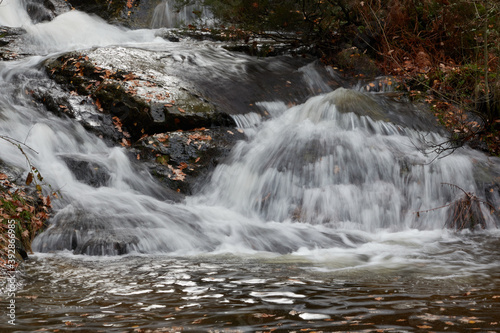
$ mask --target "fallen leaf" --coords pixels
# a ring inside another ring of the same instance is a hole
[[[275,317],[275,315],[273,314],[260,313],[256,313],[252,315],[257,318],[262,318]]]
[[[26,185],[30,185],[32,183],[33,179],[33,175],[30,171],[30,173],[28,173],[26,180]]]
[[[95,102],[95,104],[98,109],[98,110],[102,112],[103,110],[103,109],[99,100],[100,99],[96,99]]]

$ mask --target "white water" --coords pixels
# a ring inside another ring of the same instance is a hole
[[[24,8],[23,4],[23,0],[5,0],[0,3],[0,26],[16,27],[20,27],[31,24],[31,20],[28,15]]]
[[[193,23],[197,19],[201,19],[206,25],[210,25],[212,20],[212,16],[208,9],[196,3],[177,9],[175,0],[163,0],[155,9],[151,26],[153,28],[160,28],[164,27],[169,28],[176,28]]]
[[[34,25],[17,18],[12,24],[24,26],[32,43],[30,47],[40,55],[16,62],[0,63],[1,90],[0,103],[0,133],[23,141],[39,153],[27,152],[49,184],[63,193],[64,198],[53,202],[57,211],[51,228],[35,240],[34,248],[39,251],[74,249],[79,253],[102,254],[118,254],[117,245],[127,244],[127,251],[183,255],[205,253],[291,253],[301,256],[314,256],[328,261],[338,268],[367,265],[366,256],[370,265],[405,266],[411,258],[427,258],[442,249],[440,243],[454,240],[456,235],[442,230],[447,209],[434,210],[417,218],[416,211],[440,207],[461,194],[440,184],[447,181],[473,193],[478,190],[473,177],[473,160],[486,160],[479,154],[465,151],[429,164],[435,156],[425,156],[414,147],[421,132],[351,113],[341,113],[338,108],[345,103],[355,105],[365,97],[359,92],[342,89],[312,98],[304,104],[287,109],[282,102],[261,101],[260,105],[271,110],[272,119],[260,124],[254,119],[250,122],[249,139],[235,146],[230,159],[216,169],[210,183],[202,193],[179,204],[162,201],[160,188],[149,175],[140,172],[127,158],[124,149],[107,147],[102,141],[71,120],[58,118],[32,103],[24,88],[30,80],[38,80],[42,75],[37,68],[44,55],[53,52],[116,44],[146,46],[145,42],[169,43],[155,39],[153,30],[130,31],[108,25],[101,20],[74,10],[50,22]],[[111,171],[112,180],[109,186],[96,189],[78,181],[61,158],[74,155],[103,164]],[[10,144],[0,141],[1,157],[10,164],[26,169],[24,157]],[[488,212],[484,209],[490,227],[495,226]],[[445,139],[431,135],[438,142]],[[4,1],[3,6],[16,3]]]

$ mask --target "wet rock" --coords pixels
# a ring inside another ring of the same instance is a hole
[[[37,23],[45,21],[49,21],[56,17],[56,16],[72,9],[67,2],[60,0],[46,0],[42,1],[28,0],[25,5],[26,6],[26,10],[33,23]]]
[[[76,119],[86,128],[115,144],[120,144],[128,148],[132,158],[145,165],[149,172],[170,188],[183,194],[194,193],[201,185],[199,181],[228,153],[233,144],[245,136],[234,128],[235,124],[229,115],[219,112],[215,106],[202,98],[194,88],[174,77],[156,76],[137,67],[132,72],[128,66],[104,67],[90,55],[79,53],[71,53],[45,61],[46,72],[52,80],[41,80],[33,90],[33,97],[45,105],[48,110],[62,117],[70,117]],[[104,167],[87,162],[70,159],[66,161],[75,174],[76,178],[92,186],[105,186],[109,178]]]
[[[148,167],[150,172],[170,188],[175,189],[184,194],[192,194],[202,187],[209,173],[222,159],[228,155],[235,142],[244,138],[243,130],[238,131],[232,128],[221,128],[209,129],[202,128],[190,131],[181,131],[157,134],[143,138],[134,146],[135,157],[143,161]]]
[[[330,94],[329,98],[336,106],[338,111],[344,113],[353,112],[360,116],[367,116],[374,120],[379,121],[392,122],[392,123],[417,130],[421,130],[425,131],[431,129],[435,131],[440,131],[436,121],[430,113],[422,111],[410,104],[406,103],[402,103],[390,97],[390,94],[374,94],[352,89],[339,88]]]
[[[15,28],[0,26],[0,60],[13,60],[17,59],[21,57],[20,53],[21,53],[15,42],[17,40],[27,32],[21,28]]]
[[[82,209],[76,209],[71,207],[59,212],[51,219],[51,227],[43,233],[43,241],[40,243],[35,242],[34,245],[39,251],[46,251],[69,250],[76,254],[101,255],[121,255],[130,252],[138,242],[138,238],[130,233],[121,232],[109,230],[106,224],[116,222],[120,219],[111,215],[105,217],[94,214]]]
[[[80,160],[76,158],[72,157],[64,157],[63,159],[70,169],[74,175],[76,179],[96,188],[99,187],[108,185],[109,181],[111,177],[109,171],[105,165],[96,162],[90,161]]]
[[[201,127],[226,126],[235,125],[228,115],[218,112],[213,105],[199,97],[196,92],[190,91],[185,88],[167,86],[152,76],[148,76],[144,73],[127,71],[120,69],[114,69],[102,68],[91,62],[88,56],[80,53],[71,53],[54,59],[48,60],[45,64],[49,76],[63,87],[66,92],[53,97],[43,94],[38,94],[50,110],[74,116],[81,111],[84,105],[93,105],[95,118],[111,120],[117,133],[125,145],[129,145],[144,136],[168,131],[185,130]],[[104,134],[109,137],[108,133]]]

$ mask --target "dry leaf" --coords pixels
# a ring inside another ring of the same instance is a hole
[[[28,173],[26,180],[26,185],[30,185],[32,183],[33,179],[33,175],[30,171],[30,173]]]

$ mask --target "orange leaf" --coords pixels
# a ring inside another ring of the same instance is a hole
[[[103,111],[101,104],[99,100],[100,99],[96,99],[95,104],[99,111]]]
[[[32,183],[33,179],[33,175],[30,171],[30,173],[28,173],[28,175],[26,179],[26,185],[30,185]]]

